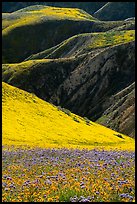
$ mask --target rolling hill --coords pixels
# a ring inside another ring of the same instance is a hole
[[[74,113],[105,125],[115,130],[133,137],[135,136],[135,122],[134,118],[135,98],[134,94],[135,68],[135,58],[134,54],[135,48],[135,19],[131,19],[120,21],[100,21],[84,11],[80,9],[72,8],[61,8],[42,5],[36,5],[27,7],[11,13],[3,13],[3,18],[2,22],[3,28],[2,34],[3,52],[2,58],[3,62],[2,71],[2,77],[3,81],[24,90],[35,94],[40,98],[54,104],[68,109]],[[111,4],[110,3],[105,5],[102,9]],[[132,91],[129,87],[133,87]],[[116,104],[120,104],[118,108]]]
[[[26,7],[34,5],[43,5],[55,7],[63,7],[74,8],[78,8],[82,9],[91,14],[92,14],[100,8],[105,4],[107,3],[105,2],[83,2],[85,3],[81,2],[2,2],[2,12],[12,12],[23,8]]]
[[[94,55],[92,52],[84,55],[80,55],[76,57],[63,58],[55,59],[41,59],[29,60],[21,63],[11,64],[3,64],[2,71],[2,75],[3,81],[20,88],[29,92],[34,93],[39,97],[56,105],[64,107],[79,115],[87,117],[94,121],[98,120],[105,112],[112,104],[112,100],[113,96],[127,87],[134,82],[135,78],[134,72],[135,66],[135,58],[134,53],[135,45],[134,41],[121,44],[110,47],[105,48],[99,52]],[[120,131],[119,126],[119,122],[120,121],[116,120],[116,129]],[[134,122],[132,128],[134,133],[135,126]],[[119,117],[121,114],[121,110],[118,113]],[[119,100],[119,98],[116,98],[115,102]],[[129,133],[129,130],[127,133],[125,130],[125,134]],[[121,102],[121,108],[123,105]],[[113,124],[111,127],[114,128]]]
[[[93,122],[89,121],[88,122],[84,119],[69,112],[63,112],[56,107],[38,98],[32,94],[26,92],[17,88],[11,86],[5,83],[2,83],[2,135],[3,133],[2,141],[3,145],[27,146],[34,147],[38,146],[41,147],[54,147],[58,148],[62,147],[81,148],[87,148],[91,149],[96,147],[96,148],[117,149],[125,149],[134,150],[134,141],[132,138],[125,136]]]
[[[105,32],[111,29],[116,28],[120,26],[127,26],[132,24],[130,23],[135,21],[116,21],[108,22],[100,21],[84,11],[79,9],[50,7],[41,5],[37,6],[31,6],[17,11],[12,13],[3,13],[2,28],[3,28],[2,33],[2,54],[3,52],[2,61],[4,63],[10,63],[21,62],[27,58],[31,55],[45,50],[57,45],[63,41],[71,37],[82,33],[101,32]],[[133,30],[133,24],[132,27]]]
[[[9,15],[4,15],[2,23],[3,29],[2,33],[3,49],[3,62],[20,62],[27,57],[32,54],[54,46],[67,38],[79,33],[84,32],[88,32],[93,23],[95,19],[87,13],[79,9],[73,9],[61,8],[42,6],[30,6],[30,7],[22,9],[13,13]],[[12,46],[12,51],[11,49]]]
[[[135,202],[135,77],[135,2],[2,2],[2,127],[2,202],[9,202],[131,202]]]
[[[24,61],[32,59],[55,58],[74,57],[91,52],[95,54],[98,53],[104,49],[101,48],[104,48],[116,45],[122,44],[136,40],[135,39],[135,30],[124,30],[118,31],[113,30],[113,31],[102,32],[96,33],[88,33],[76,35],[62,42],[54,47],[51,48],[36,54],[32,55]]]
[[[118,20],[123,20],[127,18],[134,17],[135,15],[135,2],[93,2],[2,2],[2,12],[12,12],[20,9],[26,7],[34,5],[43,5],[57,7],[64,7],[75,8],[79,8],[89,13],[90,14],[94,15],[101,20],[113,20],[111,21]]]
[[[106,4],[97,11],[93,15],[99,19],[107,21],[111,21],[124,20],[131,17],[135,17],[135,2],[109,2]]]

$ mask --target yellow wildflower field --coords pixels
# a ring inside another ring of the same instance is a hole
[[[3,82],[2,85],[2,144],[5,145],[25,146],[34,147],[41,147],[45,148],[49,147],[64,148],[77,148],[81,149],[86,148],[91,149],[95,148],[104,149],[134,150],[135,146],[135,140],[125,135],[116,132],[110,129],[100,125],[91,121],[87,123],[86,119],[69,112],[69,114],[62,112],[59,108],[40,99],[33,94],[24,91],[7,84]]]
[[[42,8],[38,9],[34,6],[32,10],[29,6],[28,10],[21,9],[21,10],[9,14],[8,18],[7,19],[4,15],[2,23],[3,33],[4,34],[17,27],[24,26],[41,22],[46,19],[49,20],[49,19],[56,20],[62,20],[66,19],[70,20],[87,21],[94,21],[98,20],[96,19],[89,14],[79,9],[71,8],[62,8],[54,7],[42,6]],[[9,18],[10,17],[12,18]]]

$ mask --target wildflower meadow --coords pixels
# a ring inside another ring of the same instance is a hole
[[[2,164],[3,173],[2,178],[2,201],[5,202],[67,202],[135,202],[135,153],[130,151],[117,151],[113,150],[108,151],[104,150],[100,151],[96,149],[90,150],[85,149],[81,150],[77,149],[57,149],[51,148],[47,149],[37,148],[34,149],[8,148],[3,145]]]

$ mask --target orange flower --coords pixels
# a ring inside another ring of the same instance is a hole
[[[53,198],[48,198],[47,200],[48,202],[52,202],[53,200]]]
[[[54,186],[51,187],[52,190],[56,190],[57,188]]]

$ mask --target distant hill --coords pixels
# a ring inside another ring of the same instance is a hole
[[[110,21],[123,20],[131,17],[135,17],[135,2],[109,2],[106,4],[97,11],[94,14],[94,16],[101,20]]]
[[[62,7],[75,8],[79,8],[93,15],[101,20],[106,20],[108,21],[113,20],[111,21],[119,20],[123,20],[127,18],[134,17],[135,17],[135,2],[2,2],[2,12],[12,12],[20,9],[23,8],[34,5],[44,5],[56,7]]]
[[[131,30],[134,27],[134,20],[130,21],[122,22],[124,21],[103,22],[99,21],[92,16],[82,10],[78,9],[59,8],[55,7],[49,7],[40,5],[38,6],[31,6],[17,11],[11,14],[5,13],[1,16],[3,17],[2,24],[2,44],[3,42],[2,51],[3,55],[2,59],[3,63],[9,63],[20,62],[24,60],[31,55],[35,54],[57,45],[57,44],[62,42],[64,40],[77,34],[95,32],[102,32],[122,26],[129,26]]]
[[[84,10],[91,14],[92,14],[104,5],[107,3],[105,2],[2,2],[2,12],[12,12],[20,9],[23,8],[34,5],[44,5],[51,6],[56,7],[54,6],[58,7],[79,8]]]
[[[115,149],[130,150],[134,150],[134,140],[131,138],[102,126],[93,122],[87,120],[64,110],[64,113],[56,107],[42,100],[31,94],[19,89],[6,84],[7,83],[2,83],[2,145],[11,145],[18,146],[20,145],[33,147],[37,146],[42,147],[54,147],[58,148],[62,147],[81,148],[87,148],[91,149],[96,148]]]
[[[93,22],[97,20],[87,13],[79,9],[73,9],[61,8],[42,6],[30,6],[32,7],[25,8],[8,15],[4,14],[2,24],[3,29],[2,33],[3,49],[3,63],[8,62],[20,62],[31,55],[31,54],[39,52],[50,47],[54,46],[64,40],[76,34],[87,32],[91,30]]]

